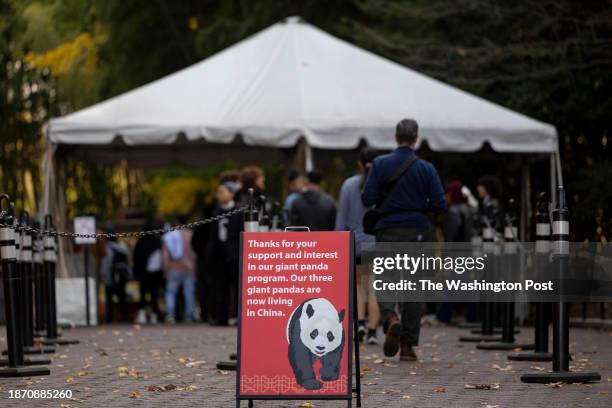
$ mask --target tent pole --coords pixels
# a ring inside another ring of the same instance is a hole
[[[313,170],[314,168],[314,160],[312,147],[309,145],[307,141],[304,141],[304,157],[305,171],[308,172]]]

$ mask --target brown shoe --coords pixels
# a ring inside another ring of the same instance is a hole
[[[387,357],[391,357],[395,356],[398,352],[400,348],[401,325],[400,321],[397,317],[393,316],[388,319],[387,324],[387,328],[385,340],[383,347],[384,355]]]
[[[400,361],[416,361],[417,357],[415,352],[411,345],[405,344],[401,344]]]

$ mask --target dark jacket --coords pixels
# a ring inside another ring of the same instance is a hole
[[[473,234],[473,216],[468,205],[464,203],[460,203],[458,204],[453,204],[449,206],[444,227],[445,239],[446,242],[471,242]]]
[[[377,230],[388,228],[430,228],[431,224],[426,212],[441,212],[446,209],[446,205],[444,193],[438,173],[434,166],[430,163],[421,159],[414,163],[400,178],[397,182],[397,188],[387,198],[380,209],[383,211],[410,210],[387,216],[381,219],[376,226]],[[415,154],[414,150],[406,147],[400,147],[390,153],[376,158],[373,163],[368,175],[361,197],[363,204],[367,207],[379,204],[382,197],[382,192],[397,168],[411,156]]]
[[[161,248],[161,242],[158,236],[144,236],[135,244],[133,255],[133,269],[135,278],[139,280],[144,278],[147,273],[147,263],[151,254]]]
[[[305,226],[309,227],[311,231],[334,231],[336,212],[336,205],[334,199],[329,195],[318,189],[312,189],[301,193],[293,202],[291,206],[290,215],[292,225],[297,226]]]
[[[239,255],[239,250],[240,234],[243,229],[243,220],[241,214],[236,214],[211,224],[209,232],[209,237],[206,244],[206,249],[205,253],[207,257],[223,258],[229,262],[237,260]],[[235,206],[228,209],[222,209],[220,206],[213,210],[212,216],[221,215],[235,209]],[[225,229],[225,240],[222,240],[220,228]]]

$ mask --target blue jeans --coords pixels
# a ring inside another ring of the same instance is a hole
[[[182,285],[184,300],[184,319],[187,321],[191,321],[193,317],[194,300],[195,292],[195,283],[194,274],[187,272],[172,271],[167,278],[165,298],[166,309],[168,317],[172,318],[176,318],[176,297],[180,286]]]

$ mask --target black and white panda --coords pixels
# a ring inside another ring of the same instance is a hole
[[[345,316],[345,310],[338,312],[331,302],[323,298],[316,298],[305,301],[296,308],[289,319],[287,327],[287,337],[289,345],[288,352],[288,358],[298,384],[309,390],[321,389],[322,385],[317,379],[313,369],[313,364],[318,358],[321,362],[320,377],[322,381],[334,381],[338,379],[340,372],[340,363],[344,347],[345,337],[342,323]]]

